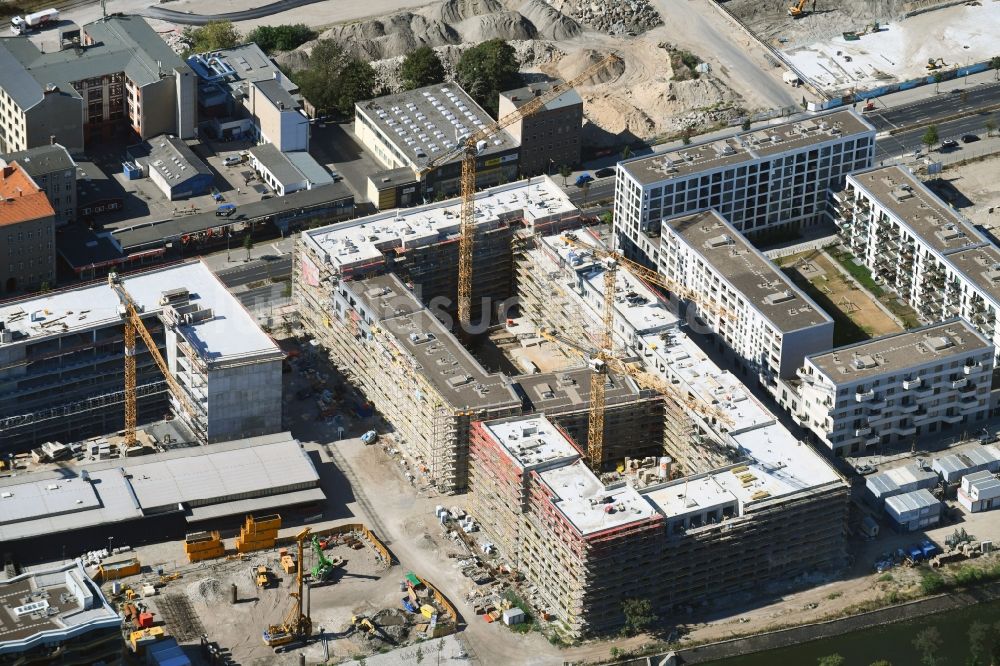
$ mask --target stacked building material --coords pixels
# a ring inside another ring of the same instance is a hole
[[[199,532],[188,534],[185,539],[184,550],[188,557],[189,562],[194,562],[223,556],[225,552],[225,547],[218,531],[210,532]]]
[[[245,524],[242,528],[239,536],[236,541],[236,548],[239,553],[249,552],[274,547],[281,524],[281,517],[277,513],[256,518],[251,515],[247,515]]]

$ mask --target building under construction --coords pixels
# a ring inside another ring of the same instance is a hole
[[[200,441],[211,442],[272,433],[281,429],[281,350],[202,262],[194,261],[125,276],[121,282],[135,301],[144,324],[194,412],[181,408],[145,345],[139,342],[136,352],[136,390],[137,422],[159,421],[170,410],[182,418]],[[125,351],[121,300],[105,281],[10,301],[0,306],[0,449],[26,449],[51,440],[69,441],[120,430],[124,421],[124,383]]]

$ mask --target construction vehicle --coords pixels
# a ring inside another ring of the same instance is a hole
[[[323,582],[327,581],[334,570],[343,563],[343,558],[337,558],[332,561],[325,556],[323,552],[323,547],[317,536],[312,536],[312,546],[317,559],[317,563],[313,567],[311,571],[313,580]]]
[[[543,109],[548,103],[574,87],[586,81],[610,64],[621,60],[620,56],[614,52],[592,65],[571,80],[555,85],[547,91],[530,99],[514,111],[491,123],[461,138],[458,147],[430,161],[416,172],[417,179],[422,180],[429,172],[462,156],[461,175],[461,198],[458,291],[458,320],[460,330],[467,331],[471,316],[472,276],[473,271],[472,262],[475,227],[475,201],[477,158],[480,151],[486,147],[489,139],[507,127]]]
[[[269,647],[281,647],[310,636],[312,627],[311,619],[303,606],[303,577],[301,567],[298,567],[296,580],[297,590],[288,595],[293,599],[293,603],[281,625],[269,625],[263,632],[262,638],[265,645]],[[312,530],[307,527],[298,533],[295,538],[298,549],[298,561],[302,562],[304,543]]]
[[[932,58],[927,61],[926,69],[929,71],[935,71],[947,65],[943,58],[939,58],[935,59]]]
[[[371,621],[371,620],[364,616],[353,615],[351,620],[352,626],[361,630],[369,634],[374,634],[378,631],[375,626]]]
[[[137,446],[136,433],[136,334],[141,337],[174,396],[194,420],[197,412],[183,389],[173,376],[166,362],[160,353],[156,343],[140,316],[141,308],[127,291],[117,273],[111,271],[108,276],[108,284],[118,297],[121,303],[119,312],[124,321],[125,369],[125,426],[124,430],[125,448],[130,449]]]
[[[253,571],[256,584],[257,587],[261,589],[269,587],[273,580],[273,575],[270,569],[265,565],[258,565]]]
[[[808,12],[804,9],[809,0],[800,0],[794,5],[789,7],[787,11],[789,17],[791,17],[795,19],[802,18],[809,13],[816,13],[816,4],[817,0],[813,0],[811,12]]]

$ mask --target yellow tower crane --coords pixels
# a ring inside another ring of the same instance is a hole
[[[464,137],[457,148],[430,161],[416,173],[419,180],[432,171],[462,155],[461,180],[461,200],[458,293],[458,318],[461,330],[467,330],[471,317],[472,276],[473,272],[472,262],[474,238],[476,175],[476,163],[478,154],[487,140],[509,126],[539,111],[548,103],[572,88],[584,82],[610,64],[622,60],[618,54],[613,53],[593,64],[573,79],[556,85],[546,92],[531,99],[514,111]]]
[[[140,314],[140,308],[125,287],[117,273],[111,272],[108,276],[109,285],[119,298],[121,304],[119,311],[124,321],[125,375],[124,401],[125,405],[125,446],[129,448],[136,446],[136,334],[141,337],[175,397],[192,419],[196,418],[197,412],[185,392],[173,376],[159,351],[155,341],[142,320]]]

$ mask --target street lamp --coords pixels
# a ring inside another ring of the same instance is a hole
[[[112,544],[114,537],[109,535],[108,540],[108,553],[110,557],[112,550]]]
[[[550,165],[549,166],[548,170],[547,175],[551,176],[552,169],[555,165],[553,158],[549,158]]]

